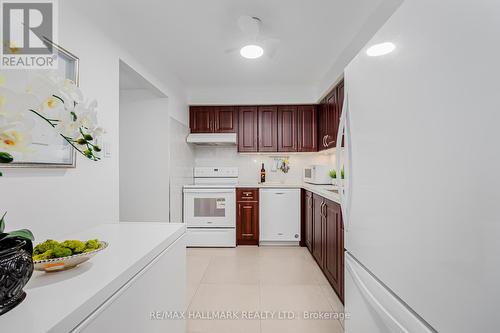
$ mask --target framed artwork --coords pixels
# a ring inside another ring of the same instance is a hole
[[[14,162],[9,164],[2,165],[2,168],[72,168],[76,167],[76,150],[67,142],[48,126],[45,121],[35,116],[35,126],[32,132],[32,144],[30,153],[11,153],[14,157]],[[50,42],[57,51],[57,55],[58,67],[56,71],[58,75],[74,81],[76,85],[79,85],[79,59],[75,55],[54,43]],[[39,74],[42,70],[4,70],[2,72],[6,79],[7,87],[21,91],[25,88],[32,75]]]

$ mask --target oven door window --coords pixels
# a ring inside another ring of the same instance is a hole
[[[194,198],[194,217],[226,217],[226,198]]]

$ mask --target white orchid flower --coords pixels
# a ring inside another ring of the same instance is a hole
[[[26,93],[33,97],[38,101],[37,105],[35,109],[39,112],[43,113],[50,110],[56,102],[54,95],[58,90],[57,83],[49,76],[45,75],[36,75],[29,83],[26,88]]]
[[[97,126],[97,101],[85,103],[82,93],[75,83],[70,80],[60,78],[53,72],[45,72],[41,74],[37,73],[26,87],[25,92],[20,94],[2,87],[3,82],[0,83],[0,152],[14,151],[27,153],[32,142],[30,134],[37,116],[47,122],[50,128],[55,129],[54,134],[61,135],[82,154],[88,158],[95,161],[100,159],[98,155],[101,150],[98,146],[98,138],[104,133],[103,129]],[[3,77],[0,72],[0,82]]]
[[[60,96],[64,101],[66,109],[71,111],[74,109],[75,105],[83,102],[83,95],[81,91],[72,80],[64,79],[58,83],[58,93],[62,96]]]
[[[0,151],[30,152],[29,146],[32,144],[31,131],[34,126],[34,119],[26,114],[18,113],[8,116],[0,115]]]
[[[80,135],[81,122],[77,119],[75,120],[74,116],[69,112],[64,109],[63,108],[59,115],[57,124],[55,127],[58,132],[64,136],[68,138],[75,139]]]
[[[82,127],[86,128],[87,130],[92,131],[97,127],[97,109],[96,111],[97,104],[94,100],[87,105],[85,105],[82,103],[75,106],[74,112],[76,116]]]
[[[105,134],[105,130],[101,127],[96,127],[92,132],[91,130],[91,134],[95,139],[99,139],[103,135]]]
[[[29,131],[23,131],[19,129],[14,128],[10,128],[4,129],[0,128],[0,151],[10,151],[21,152],[26,153],[32,151],[28,148],[32,143],[31,134],[30,136]]]

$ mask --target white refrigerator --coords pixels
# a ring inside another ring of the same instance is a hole
[[[345,97],[337,150],[337,173],[343,165],[347,176],[341,198],[345,230],[346,267],[345,280],[345,311],[351,317],[345,321],[345,333],[432,332],[500,332],[500,172],[500,1],[486,0],[406,0],[345,69]],[[396,47],[392,53],[376,57],[367,56],[369,46],[391,41]],[[340,146],[340,135],[344,135],[344,147]]]

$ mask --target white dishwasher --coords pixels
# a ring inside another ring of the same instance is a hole
[[[265,245],[298,245],[300,240],[300,189],[296,189],[264,188],[260,188],[260,194],[259,203],[260,244]]]

